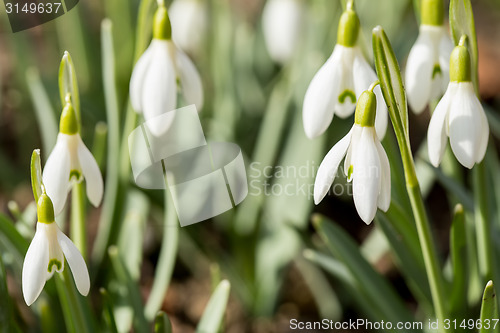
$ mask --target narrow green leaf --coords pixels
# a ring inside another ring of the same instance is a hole
[[[411,321],[412,316],[406,308],[402,300],[384,278],[379,275],[366,261],[360,253],[358,247],[347,233],[333,222],[320,215],[313,215],[313,224],[323,240],[334,255],[346,265],[360,287],[360,292],[362,292],[381,310],[386,320],[397,321]]]
[[[134,312],[134,327],[137,332],[148,332],[148,323],[144,315],[141,296],[138,284],[132,278],[126,267],[121,259],[118,248],[117,246],[110,246],[108,250],[108,254],[117,279],[119,283],[126,287],[128,293],[129,303],[132,307]]]
[[[195,332],[200,333],[213,333],[218,331],[222,323],[223,319],[225,313],[230,291],[230,283],[226,280],[221,281],[216,289],[212,295],[206,307]]]
[[[467,261],[467,255],[466,232],[464,208],[461,204],[457,204],[455,208],[450,234],[450,251],[453,273],[452,287],[450,299],[450,313],[458,318],[459,315],[465,315],[467,300],[468,274],[469,268]]]
[[[397,136],[404,134],[406,137],[408,134],[408,111],[405,92],[401,76],[400,68],[389,40],[382,27],[378,26],[373,29],[373,48],[375,65],[380,82],[383,95],[386,103],[388,107],[390,116]]]
[[[480,318],[482,324],[483,324],[479,331],[481,333],[494,332],[498,332],[498,324],[491,320],[498,320],[498,309],[496,297],[496,292],[492,281],[490,280],[487,284],[484,290],[481,307]],[[488,328],[484,323],[491,322]]]
[[[103,315],[108,328],[110,332],[114,333],[118,333],[118,331],[113,311],[113,306],[112,301],[109,294],[105,288],[100,288],[100,291],[101,297],[103,301],[103,309],[104,307]]]
[[[32,154],[30,166],[31,178],[32,189],[35,201],[37,202],[42,193],[42,172],[40,154],[40,149],[35,149]]]
[[[78,83],[75,68],[71,57],[68,51],[65,51],[60,64],[59,71],[59,75],[58,79],[61,105],[62,106],[66,105],[66,95],[69,93],[71,97],[71,100],[77,116],[78,124],[80,130],[81,124],[80,101]]]
[[[12,325],[11,321],[13,320],[13,315],[12,317],[13,312],[11,299],[7,287],[7,280],[6,282],[7,277],[5,269],[2,258],[0,255],[0,323],[2,323],[0,326],[0,332],[8,332],[13,331]]]
[[[423,0],[412,0],[414,10],[417,21],[420,25],[421,17],[421,1]]]
[[[58,132],[58,125],[53,107],[52,106],[50,100],[41,80],[37,69],[33,68],[29,68],[26,72],[26,79],[35,113],[42,139],[44,157],[47,158],[55,145]]]
[[[471,55],[472,77],[474,85],[476,89],[476,93],[478,93],[478,55],[477,40],[475,28],[473,12],[470,0],[451,0],[450,3],[449,16],[451,32],[455,45],[457,45],[462,35],[466,35],[468,38],[467,46]]]
[[[165,312],[161,311],[159,311],[156,315],[154,323],[154,332],[157,333],[172,333],[172,326],[170,320]]]
[[[95,129],[92,149],[92,153],[100,169],[103,170],[106,164],[106,147],[107,143],[106,143],[108,131],[108,125],[104,122],[98,122],[95,127]]]

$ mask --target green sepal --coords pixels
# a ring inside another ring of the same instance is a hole
[[[377,102],[375,94],[371,91],[364,91],[360,96],[357,103],[356,107],[355,116],[355,124],[359,125],[363,127],[373,127],[375,123],[376,109]]]
[[[66,104],[61,115],[59,132],[64,134],[73,135],[78,133],[78,122],[76,114],[72,104],[67,97]]]
[[[421,22],[423,25],[442,26],[444,22],[444,5],[443,0],[422,0],[421,7]]]
[[[471,67],[471,59],[470,54],[466,46],[462,45],[457,45],[454,49],[451,54],[450,59],[450,82],[470,82],[472,78]]]
[[[40,197],[38,200],[37,205],[38,222],[43,223],[49,224],[54,222],[55,221],[54,212],[54,208],[51,200],[48,195],[44,192]]]
[[[169,18],[167,9],[163,6],[159,6],[154,16],[153,35],[153,39],[166,40],[171,40],[171,24]]]
[[[339,22],[337,38],[337,43],[343,46],[348,47],[352,47],[356,44],[359,32],[360,26],[360,22],[358,17],[355,11],[351,9],[347,9],[341,16]]]

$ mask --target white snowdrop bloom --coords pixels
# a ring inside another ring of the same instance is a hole
[[[184,101],[188,104],[195,104],[197,110],[201,110],[203,102],[203,92],[201,78],[194,65],[185,53],[180,50],[171,40],[171,29],[167,11],[164,6],[160,6],[155,14],[153,32],[153,39],[150,45],[135,65],[130,82],[130,100],[135,111],[143,114],[146,121],[162,114],[177,109],[177,79],[179,80],[180,88]],[[168,130],[169,125],[162,122],[148,122],[149,128],[154,135],[161,135]]]
[[[441,97],[445,91],[449,80],[449,59],[453,46],[444,23],[443,5],[442,0],[424,0],[422,3],[422,23],[419,29],[419,35],[409,54],[406,66],[405,83],[409,106],[417,114],[421,113],[430,102]]]
[[[345,156],[344,171],[349,181],[353,182],[353,196],[356,209],[360,217],[366,224],[370,224],[374,218],[378,207],[383,211],[387,211],[390,205],[391,197],[391,190],[390,167],[387,155],[378,138],[374,127],[377,101],[374,93],[366,90],[359,98],[356,109],[355,123],[348,134],[333,146],[321,163],[317,173],[314,188],[314,198],[315,204],[319,204],[328,192],[337,174],[340,163]]]
[[[464,166],[470,169],[477,163],[481,162],[484,157],[487,147],[489,135],[489,126],[483,108],[476,95],[471,78],[471,71],[470,54],[462,41],[453,51],[450,60],[450,82],[444,95],[438,104],[432,116],[428,130],[428,149],[430,162],[436,167],[440,164],[447,144],[447,137],[449,137],[452,150],[458,161]]]
[[[176,45],[186,52],[194,54],[198,53],[203,43],[203,39],[206,34],[207,26],[207,14],[206,5],[203,0],[174,0],[170,6],[169,10],[172,26],[172,38]]]
[[[64,268],[64,260],[66,259],[71,269],[74,280],[77,288],[80,293],[85,296],[88,294],[90,287],[90,279],[86,264],[81,254],[69,238],[62,232],[54,221],[54,211],[52,203],[47,194],[43,193],[40,197],[37,204],[38,218],[35,235],[29,247],[23,264],[22,275],[22,287],[24,299],[28,306],[32,304],[39,296],[47,280],[51,278],[55,272],[62,272]]]
[[[83,142],[78,131],[78,125],[75,112],[71,103],[67,103],[61,115],[60,128],[55,147],[48,158],[43,171],[43,180],[48,195],[52,198],[56,214],[60,213],[64,207],[68,194],[71,189],[74,182],[86,181],[86,190],[89,200],[95,207],[99,206],[103,196],[103,179],[99,168],[95,159]]]
[[[304,12],[303,3],[299,0],[268,0],[264,7],[262,15],[262,24],[263,32],[267,49],[272,59],[277,62],[283,64],[287,63],[292,57],[297,48],[302,29]]]
[[[348,8],[342,15],[339,23],[338,34],[338,40],[330,57],[313,78],[305,95],[303,107],[303,122],[306,135],[312,139],[322,134],[329,126],[335,114],[342,118],[350,116],[354,111],[357,99],[377,78],[376,74],[364,57],[360,49],[355,45],[359,32],[359,20],[355,12]],[[375,126],[378,137],[382,139],[385,135],[388,119],[388,111],[380,88],[378,85],[374,90],[378,102]]]

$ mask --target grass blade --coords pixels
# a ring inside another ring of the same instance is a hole
[[[481,323],[483,324],[479,332],[481,333],[494,332],[498,332],[498,310],[496,296],[496,292],[492,281],[490,280],[485,287],[482,302],[480,316]],[[492,324],[487,328],[484,324],[488,322]],[[497,322],[492,321],[497,319]]]
[[[222,280],[219,284],[212,295],[206,307],[195,332],[200,333],[213,333],[218,331],[222,323],[223,318],[225,313],[230,291],[230,283],[226,280]]]
[[[159,312],[158,312],[155,318],[154,325],[154,332],[157,333],[172,333],[172,326],[170,321],[166,313],[162,311],[161,311]]]

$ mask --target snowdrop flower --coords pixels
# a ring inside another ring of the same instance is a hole
[[[268,0],[265,5],[262,15],[262,24],[263,32],[267,49],[272,59],[277,62],[283,64],[288,62],[291,58],[296,50],[300,38],[299,37],[302,30],[303,16],[304,9],[300,0]]]
[[[184,52],[177,48],[171,39],[171,26],[166,8],[162,4],[155,13],[153,31],[153,39],[150,45],[135,65],[130,82],[130,97],[131,103],[136,112],[143,113],[146,121],[162,114],[177,109],[177,78],[179,81],[184,101],[188,104],[195,104],[198,110],[202,109],[203,99],[203,93],[201,79],[194,65]],[[148,126],[153,134],[159,136],[166,132],[170,127],[163,122],[149,122]]]
[[[206,34],[207,24],[207,13],[205,5],[202,0],[174,0],[169,8],[170,15],[173,28],[172,33],[172,38],[179,47],[186,52],[196,54],[202,45],[204,35]]]
[[[85,177],[87,195],[91,203],[96,207],[100,204],[103,194],[103,179],[99,168],[93,156],[83,142],[78,131],[78,124],[75,111],[68,97],[60,119],[60,127],[56,144],[47,161],[43,173],[43,179],[48,195],[52,198],[56,215],[61,212],[66,202],[67,196],[72,187],[75,182],[81,182]]]
[[[423,0],[422,3],[421,19],[422,23],[419,29],[419,35],[409,54],[406,66],[405,80],[408,102],[414,112],[418,114],[422,112],[429,103],[429,102],[442,96],[447,87],[449,74],[449,59],[453,46],[444,23],[443,0]]]
[[[378,138],[374,127],[377,104],[376,95],[370,90],[362,93],[357,104],[354,124],[349,133],[336,144],[331,149],[322,161],[317,173],[314,188],[314,198],[315,204],[319,204],[328,192],[334,180],[341,162],[345,156],[344,171],[349,181],[353,181],[353,194],[355,206],[360,217],[368,225],[374,219],[377,207],[386,212],[390,206],[391,196],[391,190],[390,167],[387,155]]]
[[[430,161],[436,168],[440,163],[446,147],[447,136],[449,136],[452,150],[458,161],[464,166],[470,169],[476,163],[481,162],[485,154],[489,136],[489,126],[483,109],[475,93],[474,87],[471,81],[471,68],[470,55],[465,43],[464,35],[459,44],[453,51],[450,58],[450,82],[444,95],[438,104],[432,116],[428,130],[428,149]]]
[[[349,7],[341,16],[338,31],[338,39],[331,56],[315,75],[310,84],[305,95],[303,110],[303,122],[306,135],[312,139],[322,134],[329,126],[335,114],[342,118],[350,116],[354,111],[356,100],[377,78],[376,74],[364,57],[360,49],[356,45],[360,26],[357,14]],[[384,136],[387,128],[388,116],[387,108],[381,92],[381,88],[377,86],[374,91],[378,102],[375,124],[376,132],[381,140]]]
[[[56,271],[60,273],[64,268],[64,262],[65,258],[70,266],[77,289],[84,297],[88,294],[90,287],[90,282],[89,275],[86,264],[82,256],[76,247],[68,237],[62,232],[54,221],[54,209],[51,200],[44,192],[40,197],[37,204],[38,221],[36,227],[36,233],[29,247],[23,264],[22,275],[22,287],[24,299],[28,306],[32,304],[39,296],[47,280],[51,278]]]

